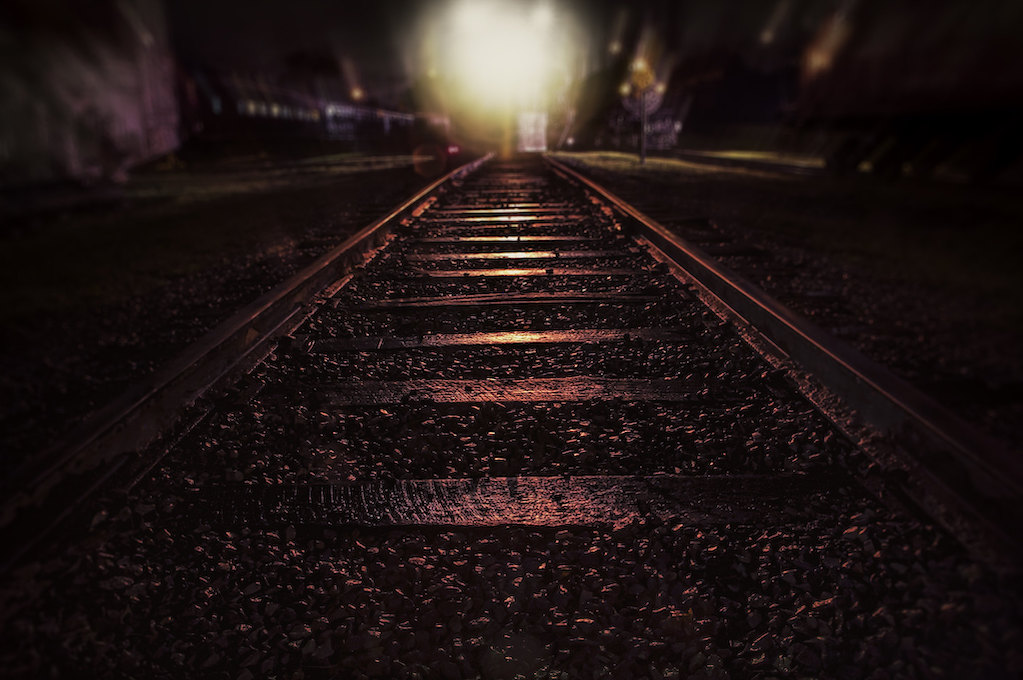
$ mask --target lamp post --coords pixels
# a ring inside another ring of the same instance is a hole
[[[630,66],[630,72],[628,80],[621,85],[620,92],[624,99],[624,104],[629,111],[640,118],[640,133],[639,150],[640,164],[644,164],[646,159],[647,135],[647,122],[648,114],[653,113],[660,105],[664,91],[664,85],[656,82],[654,73],[646,59],[639,57],[634,60]]]

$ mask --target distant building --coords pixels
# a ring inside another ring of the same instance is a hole
[[[519,114],[518,121],[517,148],[518,152],[542,152],[547,150],[547,114],[543,112],[524,112]]]

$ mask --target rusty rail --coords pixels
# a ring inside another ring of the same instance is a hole
[[[0,534],[8,550],[0,571],[8,569],[78,504],[89,496],[123,465],[130,454],[141,451],[175,423],[184,409],[249,360],[303,317],[303,313],[314,298],[360,263],[368,251],[382,244],[402,217],[419,214],[433,195],[451,180],[472,172],[488,159],[488,155],[464,165],[439,178],[381,218],[363,228],[318,259],[241,310],[202,337],[162,369],[138,383],[19,470],[10,486],[18,490],[0,506]]]
[[[887,369],[794,312],[693,245],[581,173],[552,158],[545,157],[550,166],[565,177],[580,183],[609,204],[623,219],[707,291],[793,359],[854,410],[868,424],[886,434],[901,450],[911,454],[915,468],[930,478],[945,502],[952,501],[994,531],[998,542],[1016,551],[1023,550],[1023,543],[1018,528],[1023,519],[1023,460]]]

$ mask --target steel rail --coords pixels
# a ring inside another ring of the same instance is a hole
[[[160,370],[136,384],[16,472],[9,486],[16,491],[0,505],[0,538],[7,549],[0,571],[6,571],[80,502],[90,495],[124,463],[128,454],[142,450],[170,428],[185,409],[291,326],[315,297],[358,265],[369,250],[381,245],[402,217],[420,214],[438,191],[452,180],[472,172],[489,159],[489,155],[466,164],[437,179],[379,219],[372,222],[207,333]]]
[[[659,250],[711,294],[757,330],[859,414],[866,423],[884,433],[915,461],[921,470],[937,484],[939,493],[998,533],[998,541],[1015,552],[1023,550],[1023,535],[1018,531],[1023,518],[1023,460],[896,375],[791,310],[690,243],[594,181],[548,155],[544,159],[558,173],[583,185],[609,204]]]

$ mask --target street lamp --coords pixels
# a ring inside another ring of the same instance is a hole
[[[662,100],[665,88],[663,84],[656,81],[654,72],[646,59],[639,57],[631,63],[629,78],[620,88],[620,93],[627,109],[635,115],[637,111],[640,119],[640,163],[644,165],[646,157],[647,116],[658,108]]]

